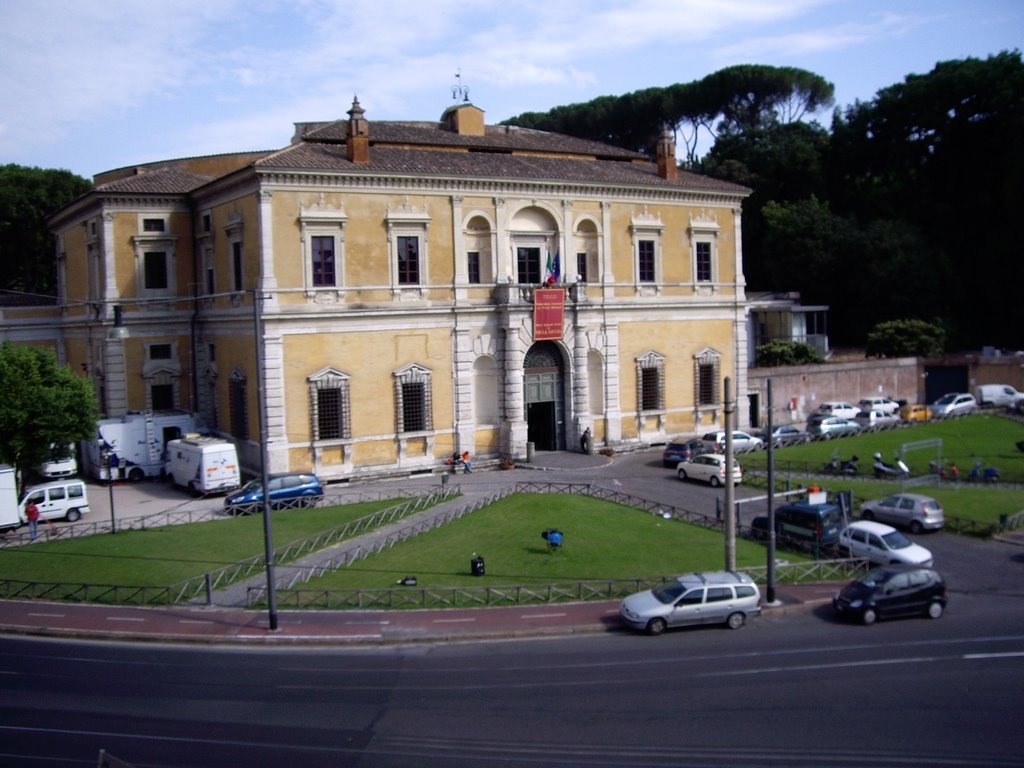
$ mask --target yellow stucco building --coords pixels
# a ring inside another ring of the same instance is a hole
[[[199,413],[210,430],[234,439],[246,468],[258,468],[262,433],[272,471],[312,470],[327,481],[433,470],[455,451],[469,451],[477,462],[525,456],[530,443],[537,450],[579,450],[581,434],[590,428],[595,447],[646,444],[723,425],[722,378],[731,375],[740,394],[746,388],[746,313],[740,228],[744,187],[677,170],[671,137],[663,137],[657,160],[611,146],[538,131],[485,124],[483,111],[468,103],[454,105],[436,122],[369,121],[356,99],[344,120],[297,124],[293,143],[280,150],[153,163],[99,175],[95,189],[52,217],[59,271],[59,355],[93,378],[105,416],[146,409],[182,408]]]

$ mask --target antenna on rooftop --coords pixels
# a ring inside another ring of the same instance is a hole
[[[453,101],[461,98],[464,103],[469,103],[469,90],[467,86],[463,85],[461,78],[461,68],[455,73],[456,82],[452,86],[452,95]]]

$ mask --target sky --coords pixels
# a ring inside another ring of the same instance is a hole
[[[517,115],[653,87],[694,81],[730,65],[745,64],[798,67],[819,75],[835,85],[836,108],[872,99],[880,89],[930,71],[937,62],[1024,49],[1024,0],[375,0],[370,4],[347,0],[0,0],[0,163],[65,169],[87,178],[107,170],[172,158],[279,148],[288,145],[296,122],[344,119],[355,95],[372,120],[437,120],[447,107],[468,97],[493,124]],[[827,127],[832,110],[816,116]]]

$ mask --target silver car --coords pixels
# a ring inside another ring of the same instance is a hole
[[[620,604],[620,617],[630,627],[654,635],[661,634],[668,627],[702,624],[724,624],[732,629],[738,629],[745,625],[748,616],[760,615],[760,590],[748,574],[738,572],[717,572],[695,573],[679,576],[658,587],[629,596]]]
[[[940,504],[933,498],[919,494],[909,493],[901,493],[883,499],[866,502],[861,506],[861,517],[865,520],[875,520],[909,528],[912,533],[917,534],[925,530],[938,530],[944,526],[944,512]]]

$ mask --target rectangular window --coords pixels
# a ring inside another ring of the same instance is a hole
[[[347,436],[345,412],[344,393],[341,388],[324,388],[317,390],[317,432],[316,439],[323,440],[341,439]]]
[[[716,367],[714,364],[699,364],[697,377],[698,379],[698,390],[697,395],[698,401],[698,405],[713,405],[718,403]]]
[[[243,290],[243,278],[242,269],[243,265],[242,250],[242,244],[239,240],[231,243],[232,251],[232,263],[233,285],[233,290],[238,291]]]
[[[711,243],[707,242],[696,242],[696,277],[697,281],[706,282],[712,281],[712,266]]]
[[[210,232],[212,224],[211,215],[209,214],[204,214],[202,217],[202,232]]]
[[[469,251],[467,254],[467,279],[470,284],[481,284],[480,261],[480,255],[479,251]]]
[[[577,252],[577,274],[580,282],[587,282],[588,278],[587,273],[587,254],[584,252]]]
[[[165,221],[162,219],[155,219],[147,218],[143,220],[143,232],[165,232]]]
[[[168,280],[167,257],[165,252],[160,251],[158,252],[144,252],[144,288],[147,290],[166,290],[169,286]]]
[[[402,400],[402,424],[404,432],[413,432],[427,430],[425,386],[423,382],[405,382],[401,384]]]
[[[335,259],[334,238],[330,236],[312,236],[312,260],[313,282],[314,286],[335,286]]]
[[[641,282],[655,282],[655,242],[651,240],[641,240],[637,242],[638,250],[638,280]]]
[[[206,290],[207,294],[211,295],[215,293],[215,273],[214,268],[211,266],[206,269]]]
[[[245,381],[235,380],[229,383],[229,399],[230,417],[232,434],[241,441],[249,438],[247,403],[247,390]]]
[[[662,400],[661,395],[660,378],[658,368],[652,367],[641,369],[641,410],[648,411],[660,410]]]
[[[524,247],[517,247],[517,262],[518,284],[539,284],[541,281],[541,271],[540,248]]]
[[[420,280],[419,271],[419,238],[414,236],[398,236],[397,240],[398,246],[398,284],[403,285],[418,285]]]
[[[149,347],[149,356],[151,360],[168,360],[172,358],[172,344],[151,344]]]

